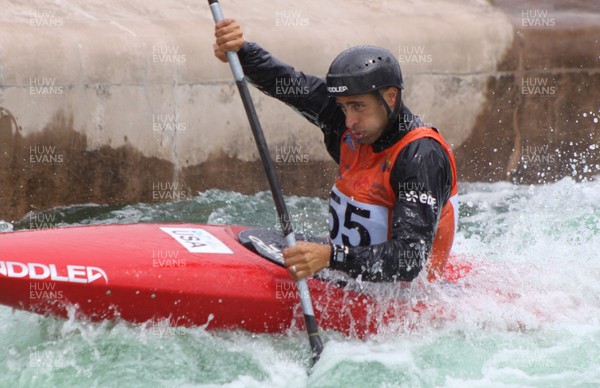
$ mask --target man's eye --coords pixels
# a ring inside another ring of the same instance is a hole
[[[351,111],[354,112],[358,112],[363,110],[366,106],[365,104],[359,103],[349,103],[351,104],[343,105],[338,105],[341,110],[342,110],[345,115],[349,109]]]

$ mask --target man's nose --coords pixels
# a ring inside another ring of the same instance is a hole
[[[350,110],[347,110],[345,119],[347,129],[348,128],[353,128],[357,123],[358,125],[359,119],[357,113],[353,112],[349,109]]]

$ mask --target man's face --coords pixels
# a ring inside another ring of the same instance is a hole
[[[365,94],[349,96],[340,96],[336,97],[336,101],[346,116],[346,127],[352,131],[352,135],[360,142],[366,144],[373,144],[380,136],[384,130],[387,124],[387,112],[385,108],[377,97],[371,93]],[[390,107],[394,107],[397,91],[395,88],[389,88],[384,91],[384,98]]]

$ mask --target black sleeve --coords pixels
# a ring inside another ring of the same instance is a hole
[[[449,159],[442,146],[432,138],[421,138],[410,143],[400,152],[393,168],[390,183],[397,192],[397,198],[392,214],[391,240],[376,245],[360,247],[350,247],[346,262],[340,263],[331,260],[331,267],[345,271],[354,276],[362,275],[363,280],[374,281],[411,281],[416,277],[424,266],[431,249],[442,207],[450,198],[452,175]]]
[[[247,42],[238,53],[244,72],[248,81],[267,95],[276,98],[290,106],[312,123],[320,127],[324,135],[324,140],[328,151],[334,160],[339,164],[341,137],[345,129],[345,118],[343,113],[336,103],[327,93],[325,80],[321,78],[301,72],[275,58],[256,43]]]

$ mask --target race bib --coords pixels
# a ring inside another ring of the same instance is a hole
[[[329,222],[330,238],[334,244],[352,246],[367,246],[382,243],[387,241],[388,233],[388,209],[383,206],[363,203],[355,200],[345,195],[334,186],[330,195],[329,208]]]

